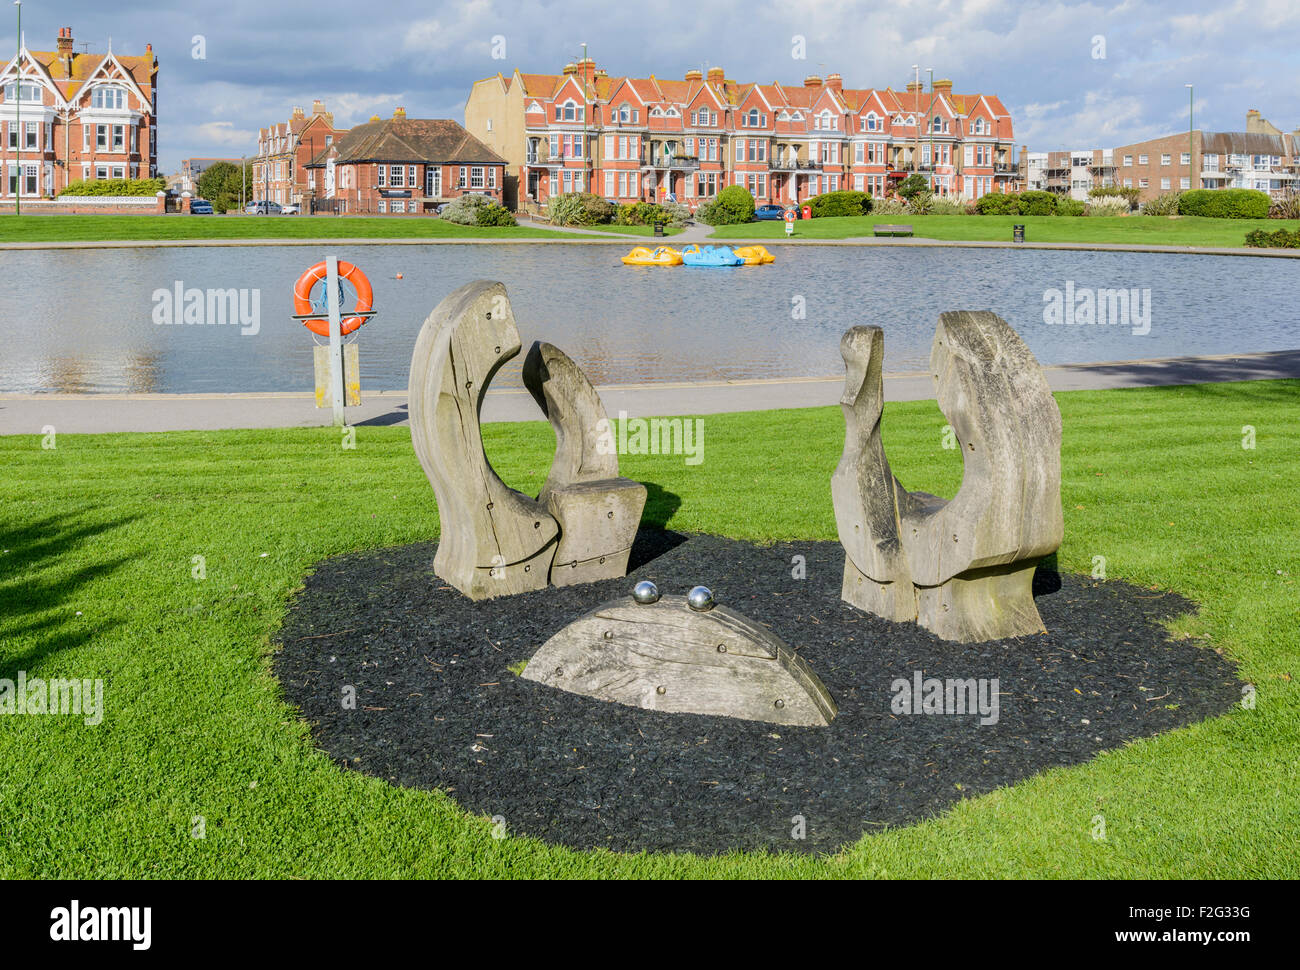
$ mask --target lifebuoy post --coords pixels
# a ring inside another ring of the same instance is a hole
[[[342,328],[339,298],[338,279],[338,261],[336,256],[329,254],[326,258],[326,288],[329,325],[329,349],[331,394],[333,407],[333,422],[336,427],[345,427],[345,411]]]

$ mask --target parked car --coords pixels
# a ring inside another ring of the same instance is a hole
[[[300,214],[300,207],[295,204],[288,204],[280,207],[280,214],[285,215],[296,215]]]
[[[770,220],[783,220],[785,209],[783,206],[774,204],[766,204],[757,207],[754,214],[754,218],[759,221]]]
[[[248,203],[244,210],[248,214],[280,214],[281,210],[281,206],[277,203],[272,201],[263,200]]]
[[[200,198],[195,198],[190,201],[189,212],[193,215],[214,215],[214,209],[210,201]]]

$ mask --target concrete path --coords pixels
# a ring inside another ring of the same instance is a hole
[[[330,411],[316,408],[311,393],[265,393],[261,394],[198,394],[0,395],[0,435],[39,434],[48,425],[63,433],[194,430],[320,426],[330,424]],[[598,389],[610,416],[690,415],[771,409],[828,406],[837,403],[843,388],[843,376],[805,379],[603,386]],[[1300,350],[1228,356],[1187,357],[1048,367],[1045,371],[1052,390],[1100,389],[1284,378],[1300,379]],[[406,391],[363,392],[363,406],[348,409],[349,422],[363,427],[407,424]],[[543,420],[537,406],[525,389],[502,389],[488,392],[484,413],[486,421]],[[885,375],[885,399],[895,401],[932,399],[935,393],[928,373]]]

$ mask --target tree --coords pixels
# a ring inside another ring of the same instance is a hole
[[[920,192],[929,190],[929,184],[927,179],[918,173],[914,173],[906,178],[899,186],[897,191],[898,195],[907,200],[911,200],[913,196]]]
[[[242,186],[240,166],[227,162],[217,162],[204,171],[200,176],[197,183],[198,196],[211,202],[215,211],[224,212],[240,207],[241,189],[247,194],[252,189],[252,165],[246,165],[242,172]]]

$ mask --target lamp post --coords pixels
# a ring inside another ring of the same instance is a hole
[[[920,135],[919,124],[914,125],[915,133],[915,151],[913,161],[913,173],[918,172],[920,151]],[[914,79],[913,93],[916,94],[920,90],[919,73],[919,64],[912,65],[914,72]],[[919,115],[919,96],[916,96],[915,106]]]
[[[934,147],[934,119],[933,115],[934,109],[935,92],[933,84],[933,68],[927,69],[931,98],[927,123],[929,130],[930,161],[931,169],[929,179],[930,186],[932,194],[937,188],[937,160]]]
[[[1194,91],[1192,83],[1187,83],[1185,86],[1189,89],[1189,175],[1188,181],[1189,189],[1198,187],[1193,184],[1194,162],[1194,138],[1193,134],[1194,126]]]
[[[21,0],[14,0],[14,4],[17,8],[17,31],[15,69],[16,76],[15,83],[16,175],[15,215],[21,215],[21,201],[23,174],[21,159],[23,136],[21,121],[21,82],[22,78],[21,61],[22,38],[21,19]]]

